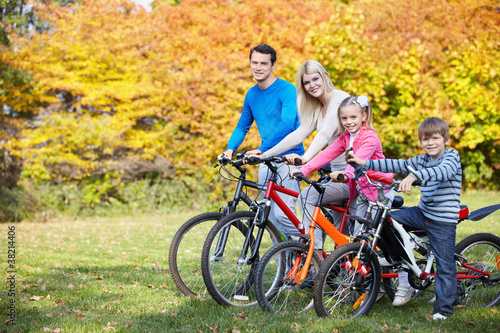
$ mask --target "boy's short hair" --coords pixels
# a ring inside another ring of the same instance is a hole
[[[270,54],[271,60],[271,66],[272,64],[273,66],[277,59],[277,54],[275,50],[270,46],[266,44],[262,44],[252,48],[250,51],[249,59],[251,60],[251,57],[254,51],[264,54]]]
[[[443,137],[445,141],[449,140],[450,136],[449,135],[449,128],[446,122],[439,118],[435,117],[431,117],[426,119],[422,121],[418,128],[418,134],[420,142],[424,138],[430,137],[432,134],[439,133]]]

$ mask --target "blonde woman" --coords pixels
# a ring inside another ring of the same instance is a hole
[[[302,142],[315,131],[318,131],[311,144],[303,156],[296,154],[286,155],[289,164],[293,165],[296,158],[301,159],[301,164],[305,164],[323,149],[337,139],[336,133],[338,129],[338,123],[337,110],[340,103],[350,95],[345,92],[335,89],[328,73],[320,63],[314,60],[308,60],[300,68],[296,78],[297,100],[297,106],[301,124],[297,129],[289,134],[273,148],[263,152],[264,157],[277,156],[288,151]],[[348,184],[331,182],[327,185],[323,201],[327,203],[341,201],[349,197]],[[309,221],[319,194],[312,188],[303,190],[299,198],[304,221]],[[343,154],[331,161],[332,171],[343,171],[347,165]],[[292,227],[288,228],[291,235],[298,236],[299,232]]]

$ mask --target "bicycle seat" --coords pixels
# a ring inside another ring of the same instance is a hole
[[[404,202],[404,198],[401,196],[396,195],[392,203],[391,209],[400,208],[403,206]]]
[[[467,218],[469,214],[469,210],[467,206],[465,205],[460,205],[459,217],[459,221],[460,220]]]

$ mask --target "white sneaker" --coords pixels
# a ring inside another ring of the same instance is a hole
[[[392,305],[395,306],[400,306],[404,305],[409,302],[414,292],[414,290],[411,286],[407,285],[399,285],[396,292]]]
[[[447,318],[446,316],[440,313],[435,313],[433,316],[433,320],[446,320]]]

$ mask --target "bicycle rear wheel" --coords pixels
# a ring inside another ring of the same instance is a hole
[[[175,284],[182,294],[189,296],[195,296],[199,295],[205,297],[207,293],[201,272],[200,258],[202,253],[203,243],[212,227],[223,217],[223,214],[218,212],[210,212],[198,215],[190,219],[181,226],[174,236],[169,249],[169,270]]]
[[[317,313],[320,317],[328,317],[344,319],[362,316],[367,314],[373,306],[380,291],[381,277],[381,272],[379,263],[375,254],[369,255],[364,251],[361,252],[361,257],[358,262],[356,258],[359,252],[361,245],[360,243],[349,243],[338,248],[326,259],[322,265],[316,280],[314,290],[314,306]]]
[[[477,276],[481,278],[465,279],[458,280],[457,302],[460,304],[475,307],[492,307],[500,304],[500,237],[487,233],[479,233],[468,236],[456,245],[455,252],[465,258],[467,265],[490,274],[490,277],[481,277],[481,273],[469,269],[466,275]],[[457,271],[467,271],[465,267],[457,267]]]
[[[312,309],[313,305],[313,288],[314,279],[321,265],[320,258],[314,251],[308,274],[303,280],[298,283],[294,283],[295,278],[304,265],[308,250],[308,246],[300,242],[283,242],[275,245],[263,256],[258,266],[254,285],[256,297],[261,308],[266,311],[273,312],[279,312],[285,314],[295,314]]]
[[[242,211],[230,214],[216,223],[208,235],[203,247],[201,260],[202,274],[207,290],[217,303],[224,306],[248,306],[258,304],[252,287],[260,255],[266,251],[273,245],[281,241],[281,235],[274,225],[270,222],[265,223],[262,239],[255,260],[249,260],[256,246],[258,227],[252,228],[253,232],[249,232],[249,228],[254,222],[256,212]],[[243,246],[245,241],[249,242],[248,251],[242,255]]]

